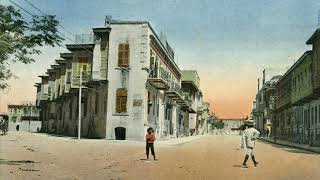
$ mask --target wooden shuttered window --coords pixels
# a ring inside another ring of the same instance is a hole
[[[117,89],[116,94],[116,112],[118,113],[127,112],[127,90],[123,88],[119,88],[121,89]]]
[[[80,76],[80,69],[82,68],[83,75],[86,76],[87,76],[90,70],[88,66],[89,66],[89,58],[87,57],[78,57],[77,71],[77,75]]]
[[[130,51],[129,44],[127,43],[121,43],[123,44],[119,44],[118,49],[118,66],[122,66],[127,67],[129,66],[129,59]]]

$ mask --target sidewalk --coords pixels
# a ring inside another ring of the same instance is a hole
[[[190,136],[178,138],[162,139],[161,139],[157,142],[156,143],[160,146],[173,146],[185,144],[201,138],[208,136],[209,135],[196,135],[194,136]]]
[[[24,141],[28,141],[31,139],[36,138],[38,142],[39,141],[43,141],[58,142],[68,142],[80,144],[88,142],[88,143],[97,144],[106,144],[110,145],[114,144],[123,145],[127,145],[131,146],[132,145],[143,146],[145,145],[145,141],[123,140],[117,140],[97,139],[93,139],[81,138],[81,140],[78,140],[77,137],[72,137],[52,134],[40,133],[20,132],[14,132],[10,131],[7,136],[0,136],[0,140],[21,141],[24,139]],[[156,146],[163,147],[176,146],[184,144],[209,136],[210,135],[198,135],[194,136],[189,136],[177,138],[161,138],[155,141],[156,145]]]
[[[314,152],[316,153],[320,153],[320,147],[313,147],[308,145],[295,143],[277,139],[275,142],[274,138],[260,137],[259,140],[267,142],[276,144],[285,146],[292,147],[305,150]]]

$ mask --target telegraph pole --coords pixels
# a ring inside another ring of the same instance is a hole
[[[82,84],[82,70],[83,70],[81,66],[80,71],[80,76],[79,91],[79,102],[78,107],[79,105],[78,109],[79,107],[78,116],[78,138],[80,141],[81,133],[81,100]]]

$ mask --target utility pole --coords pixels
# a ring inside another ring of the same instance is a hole
[[[80,69],[80,75],[79,90],[79,102],[78,107],[79,105],[78,109],[79,107],[78,116],[78,138],[80,141],[81,133],[81,100],[82,84],[82,72],[83,70],[81,66]]]

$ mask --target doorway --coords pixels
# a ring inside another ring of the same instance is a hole
[[[115,134],[116,140],[125,140],[126,136],[126,128],[122,127],[116,127],[115,130]]]

